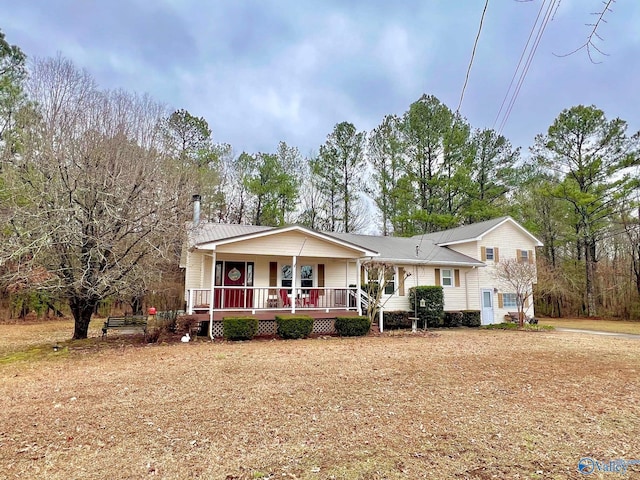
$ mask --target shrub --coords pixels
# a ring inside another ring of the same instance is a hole
[[[197,329],[198,330],[197,334],[200,334],[201,320],[199,320],[197,316],[193,315],[182,315],[177,318],[175,325],[175,332],[182,334],[186,333],[190,333]]]
[[[443,319],[443,327],[458,327],[464,325],[464,316],[463,312],[459,311],[445,311]]]
[[[384,311],[383,314],[384,329],[405,328],[411,328],[411,322],[410,317],[413,316],[413,312],[403,311]]]
[[[438,327],[443,325],[444,311],[444,298],[442,286],[419,286],[410,288],[409,298],[412,312],[417,312],[417,316],[422,323],[427,322],[426,327]],[[422,300],[424,300],[425,307],[420,306]]]
[[[462,325],[469,327],[479,327],[481,324],[481,312],[478,310],[464,310],[460,313],[462,313]]]
[[[223,317],[223,335],[226,340],[250,340],[258,333],[258,319],[248,316],[246,317]]]
[[[508,330],[517,330],[518,328],[518,324],[511,322],[505,322],[503,323],[491,324],[483,326],[482,328],[491,330],[495,329]]]
[[[524,324],[522,328],[520,328],[518,323],[510,322],[505,322],[503,323],[487,325],[480,327],[483,329],[491,329],[513,330],[536,331],[550,331],[554,330],[554,326],[546,325],[533,324],[535,325],[528,324]]]
[[[275,317],[277,325],[277,333],[281,338],[290,339],[304,338],[309,336],[313,329],[313,318],[305,315],[290,314],[288,315],[276,315]]]
[[[365,335],[370,331],[371,323],[367,316],[357,316],[355,317],[336,317],[335,326],[337,333],[341,336],[361,336]]]

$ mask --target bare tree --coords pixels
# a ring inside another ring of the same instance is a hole
[[[45,274],[40,276],[38,288],[45,289],[68,302],[75,321],[73,339],[86,338],[91,317],[99,301],[112,296],[137,297],[144,291],[148,281],[158,274],[159,265],[170,258],[184,228],[181,215],[188,210],[186,205],[181,205],[175,192],[184,187],[181,176],[172,171],[175,163],[162,151],[159,124],[166,115],[166,109],[146,96],[137,96],[121,91],[100,91],[86,72],[78,70],[70,61],[59,57],[36,60],[33,64],[27,91],[35,106],[36,115],[22,133],[23,151],[1,172],[11,190],[11,208],[5,211],[7,224],[11,226],[11,249],[2,251],[3,261],[21,267],[11,269],[10,282],[44,268]]]
[[[535,264],[522,262],[517,259],[505,259],[496,264],[494,275],[503,289],[507,289],[515,293],[519,323],[520,327],[524,325],[526,299],[531,295],[532,289],[532,285],[536,282],[537,276],[536,268]]]

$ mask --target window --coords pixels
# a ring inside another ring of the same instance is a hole
[[[366,269],[367,277],[367,283],[366,288],[370,295],[376,295],[376,294],[382,273],[381,268],[383,267],[375,266],[371,266]],[[385,267],[384,276],[384,289],[383,293],[386,295],[394,295],[396,288],[396,284],[395,279],[396,269],[393,267]]]
[[[301,288],[306,289],[313,287],[313,266],[309,265],[302,265],[300,268]],[[303,290],[303,293],[308,293],[308,290]]]
[[[517,308],[517,295],[514,293],[504,293],[502,294],[503,306],[505,308]]]
[[[290,288],[292,287],[292,283],[293,271],[291,265],[282,265],[281,270],[281,286],[286,288]]]
[[[494,248],[492,247],[487,247],[485,252],[486,260],[494,261]]]
[[[533,251],[531,250],[516,250],[516,257],[519,263],[528,263],[532,264],[533,262]]]
[[[453,274],[451,269],[442,269],[441,272],[441,284],[443,287],[446,286],[452,286],[453,284]]]
[[[396,289],[395,284],[396,286],[395,277],[395,268],[388,268],[385,273],[385,282],[384,295],[393,295]]]

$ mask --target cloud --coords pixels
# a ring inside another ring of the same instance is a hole
[[[192,0],[113,0],[109,2],[83,2],[79,0],[0,2],[0,17],[9,42],[18,44],[28,55],[50,56],[60,52],[91,72],[102,87],[148,92],[158,100],[207,119],[217,141],[229,142],[239,151],[272,151],[282,139],[305,153],[318,149],[337,122],[350,121],[360,130],[371,130],[388,114],[401,114],[423,93],[435,95],[453,109],[457,106],[483,4],[411,0],[395,4],[384,0],[368,0],[311,2],[302,0],[235,0],[231,2],[203,2]],[[583,44],[592,7],[573,0],[563,0],[555,17],[546,30],[505,130],[515,144],[527,146],[535,134],[544,131],[561,110],[577,103],[594,103],[610,116],[620,116],[628,120],[632,129],[640,128],[635,89],[640,45],[640,3],[617,1],[603,28],[605,59],[595,67],[583,52],[560,60],[552,55]],[[461,111],[475,128],[491,127],[541,3],[516,1],[490,3]]]

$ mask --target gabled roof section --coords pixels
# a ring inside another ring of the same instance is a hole
[[[432,240],[436,245],[445,246],[481,240],[484,236],[506,223],[511,223],[527,236],[538,246],[544,245],[540,241],[517,222],[509,216],[505,216],[494,219],[454,228],[438,232],[427,234],[423,236],[418,235],[411,238],[418,239],[422,238]]]
[[[191,246],[194,248],[198,248],[215,250],[217,246],[224,245],[241,241],[286,233],[294,231],[312,237],[359,252],[362,257],[377,257],[379,253],[360,244],[347,240],[338,238],[297,225],[282,227],[273,227],[238,225],[212,224],[202,224],[193,230]]]
[[[248,225],[232,224],[210,223],[204,222],[195,227],[190,228],[189,233],[189,246],[196,246],[205,243],[223,239],[239,237],[274,229],[274,227]]]
[[[472,266],[485,266],[483,262],[445,247],[439,246],[429,239],[423,239],[412,237],[391,237],[337,233],[329,233],[328,235],[358,244],[379,252],[379,256],[374,260],[409,265],[416,264]]]

